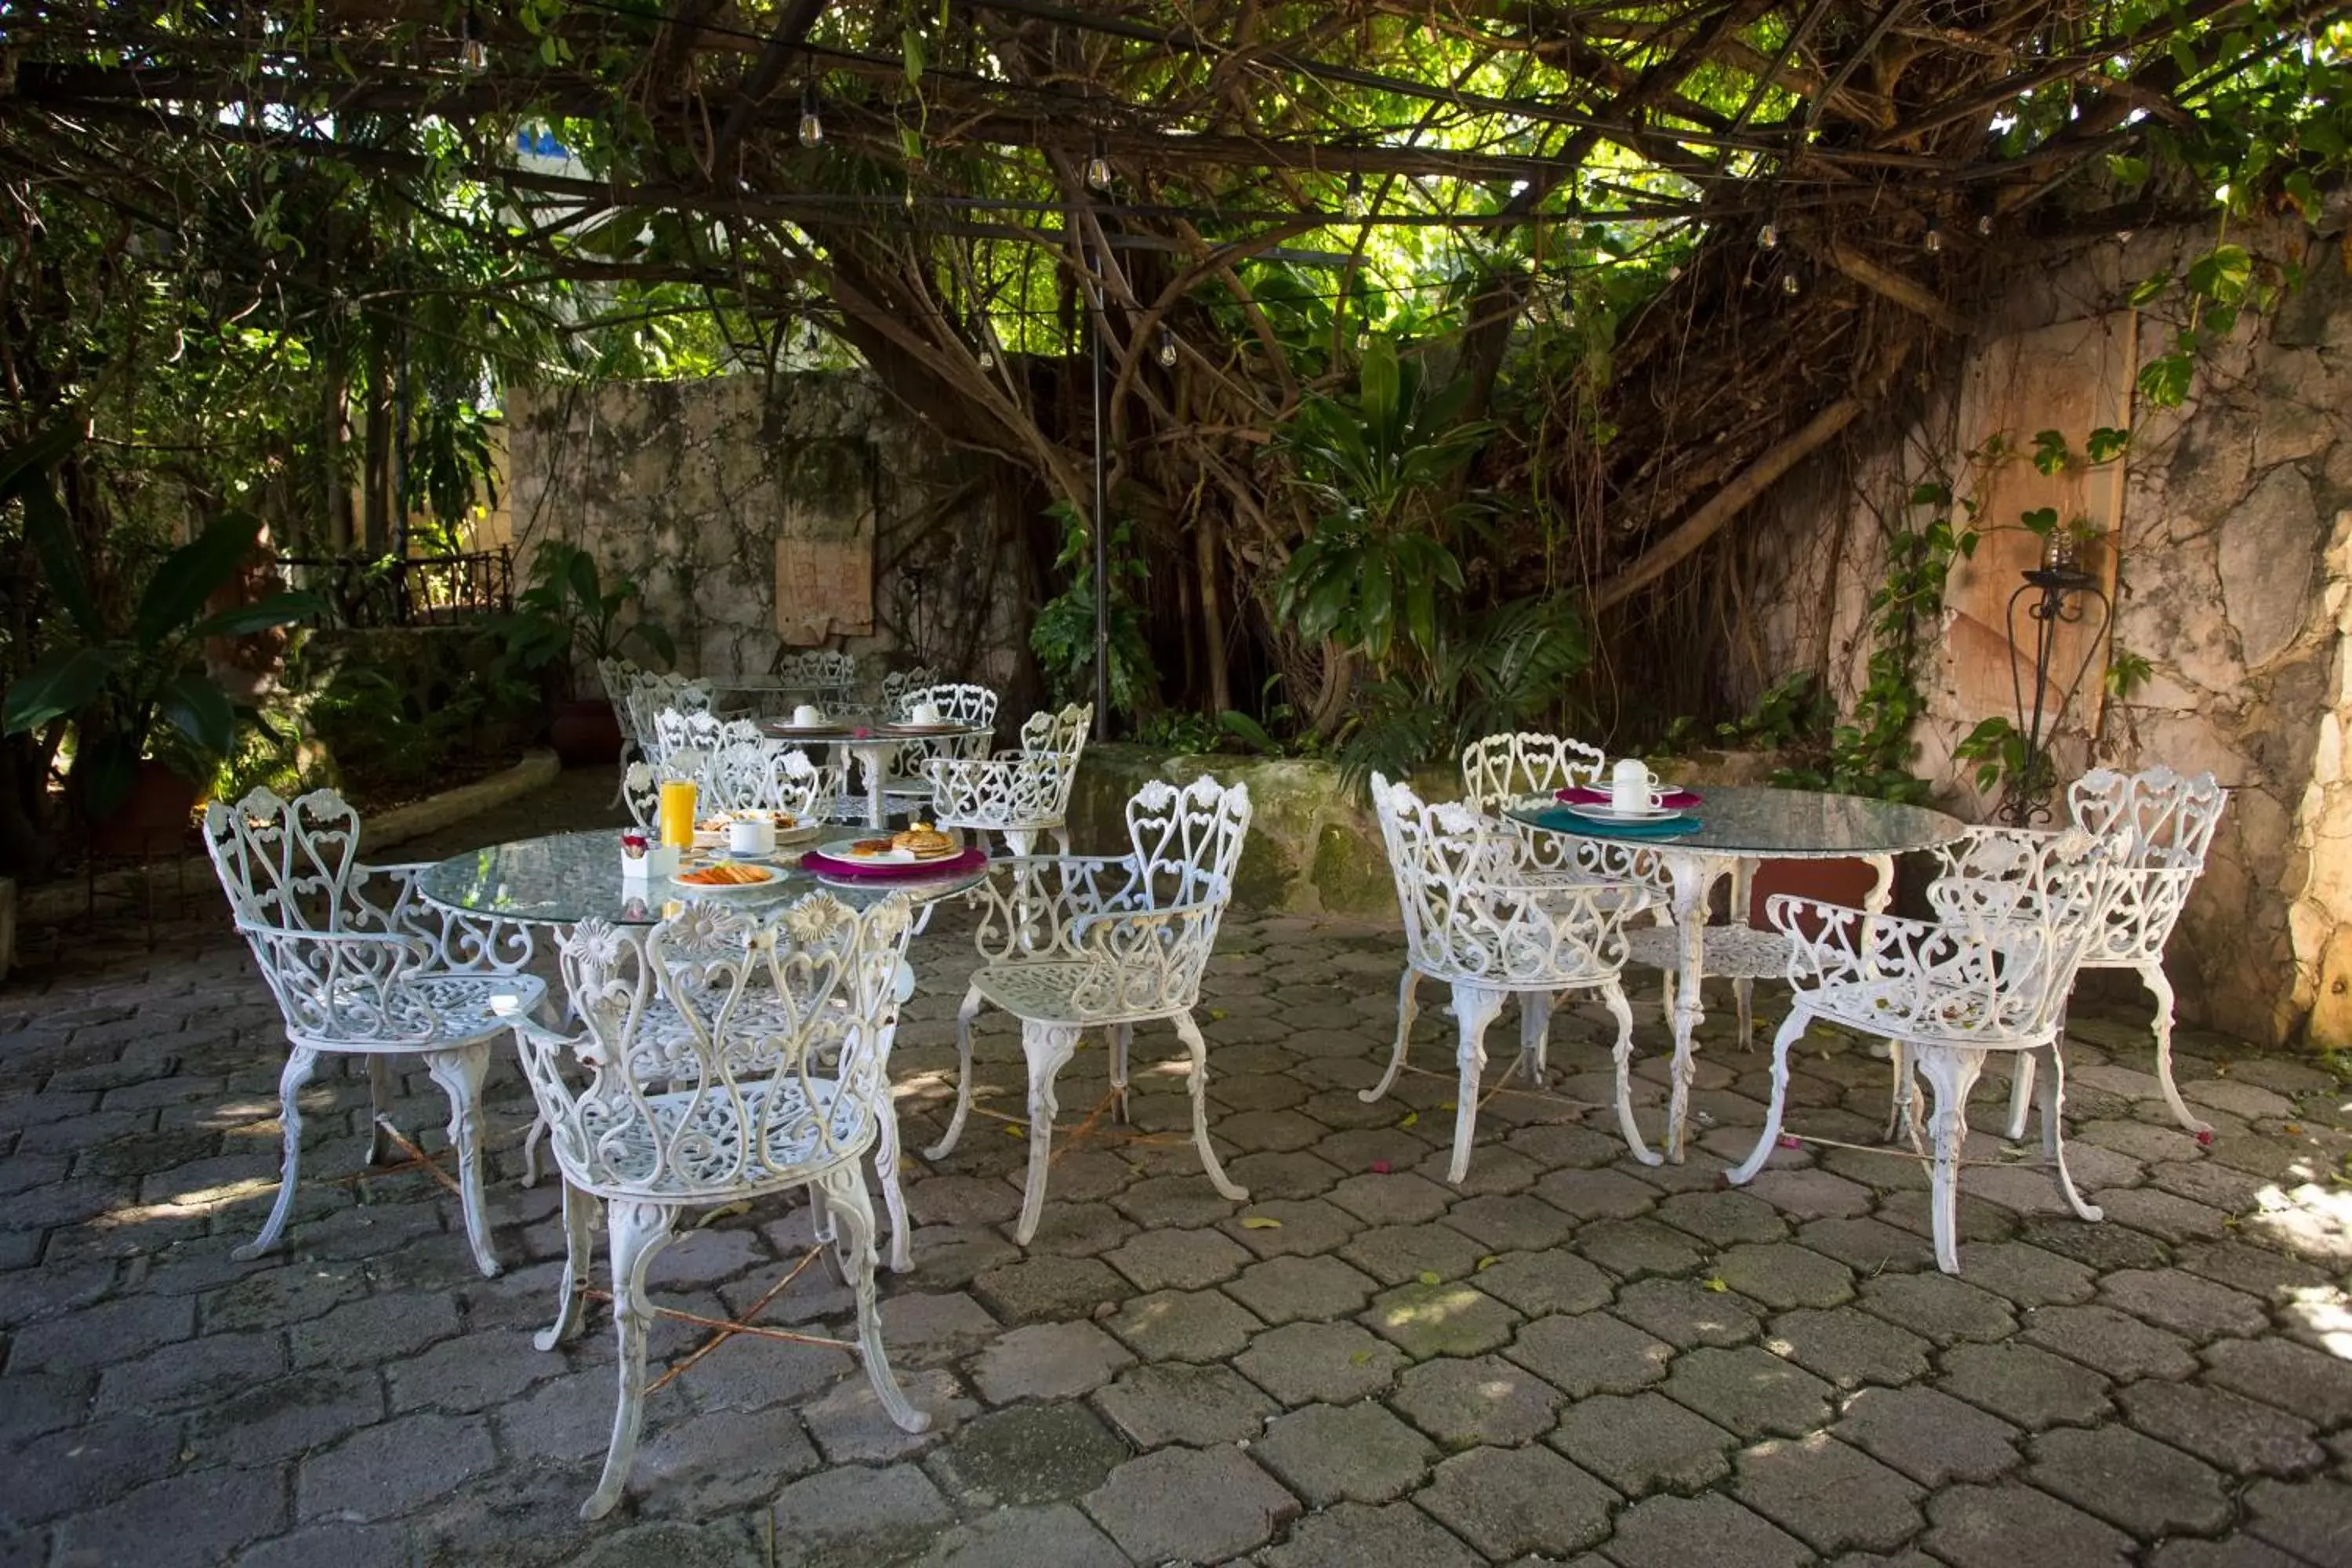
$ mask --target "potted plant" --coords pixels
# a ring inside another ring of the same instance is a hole
[[[295,623],[318,610],[312,595],[282,592],[207,614],[208,600],[236,583],[258,547],[262,523],[249,512],[227,511],[156,565],[127,617],[94,592],[72,527],[54,488],[52,471],[79,439],[79,426],[70,423],[17,451],[0,454],[0,498],[20,500],[27,536],[58,609],[41,626],[42,652],[0,700],[0,735],[40,735],[54,756],[71,734],[69,787],[100,853],[143,852],[183,832],[205,782],[235,746],[241,709],[206,667],[205,639],[247,636]]]
[[[623,625],[622,613],[641,596],[636,582],[625,576],[605,586],[593,556],[584,549],[562,541],[549,541],[534,552],[529,582],[503,625],[509,657],[517,667],[549,682],[559,693],[551,720],[550,741],[566,767],[614,763],[619,755],[623,732],[607,698],[581,699],[574,685],[578,668],[624,657],[639,645],[666,663],[675,660],[675,647],[667,629],[642,617]]]

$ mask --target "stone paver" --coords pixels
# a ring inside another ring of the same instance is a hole
[[[1088,1515],[1132,1558],[1152,1563],[1176,1560],[1203,1563],[1222,1561],[1263,1545],[1300,1511],[1300,1503],[1236,1447],[1222,1447],[1205,1449],[1170,1447],[1130,1460],[1111,1474],[1102,1487],[1084,1500]]]
[[[1391,1500],[1416,1486],[1437,1458],[1435,1447],[1375,1401],[1348,1406],[1309,1405],[1275,1419],[1254,1447],[1254,1456],[1308,1505],[1320,1508],[1343,1500],[1374,1503]]]
[[[1219,1199],[1201,1175],[1181,1074],[1138,1068],[1134,1125],[1063,1140],[1035,1245],[1012,1243],[1026,1146],[982,1118],[937,1169],[919,1158],[941,1128],[970,917],[947,908],[919,942],[898,1047],[915,1270],[881,1279],[886,1341],[931,1431],[898,1432],[843,1351],[736,1337],[653,1394],[625,1509],[597,1526],[575,1517],[606,1446],[614,1396],[608,1307],[561,1351],[537,1351],[560,1271],[555,1190],[515,1182],[529,1098],[502,1054],[488,1085],[491,1213],[507,1273],[475,1275],[445,1191],[415,1171],[352,1180],[366,1083],[331,1061],[306,1091],[308,1184],[279,1250],[238,1263],[273,1188],[279,1022],[218,908],[197,897],[158,934],[75,941],[0,999],[0,1564],[233,1563],[243,1568],[509,1562],[985,1567],[1255,1561],[1260,1568],[1867,1562],[2015,1568],[2133,1559],[2158,1568],[2352,1561],[2352,1363],[2335,1352],[2352,1319],[2332,1193],[2301,1185],[2352,1152],[2332,1079],[2183,1027],[2182,1081],[2224,1131],[2200,1150],[2147,1090],[2145,1016],[2077,1005],[2086,1060],[2074,1124],[2079,1173],[2114,1217],[2088,1226],[2058,1208],[2042,1172],[1972,1165],[1963,1178],[1961,1277],[1934,1270],[1916,1165],[1838,1151],[1785,1153],[1747,1189],[1719,1186],[1759,1115],[1765,1068],[1709,1018],[1696,1101],[1716,1121],[1685,1166],[1640,1168],[1623,1154],[1612,1115],[1511,1096],[1489,1108],[1467,1183],[1444,1182],[1452,1079],[1410,1075],[1379,1105],[1356,1100],[1384,1060],[1398,947],[1394,933],[1235,910],[1203,990],[1214,1129],[1251,1205]],[[808,1245],[805,1208],[785,1197],[691,1233],[654,1271],[656,1302],[706,1314],[746,1311]],[[1884,1062],[1836,1048],[1801,1066],[1791,1115],[1861,1142],[1884,1102]],[[425,858],[566,820],[604,823],[611,777],[596,770],[528,809],[402,853]],[[1610,1098],[1605,1026],[1573,1009],[1554,1026],[1551,1079],[1564,1095]],[[841,1335],[849,1297],[813,1269],[760,1310],[762,1323]],[[1018,1106],[1018,1042],[996,1019],[980,1031],[976,1075],[998,1110]],[[438,1091],[404,1067],[395,1119],[438,1144]],[[1658,1097],[1664,1024],[1637,1006],[1643,1104]],[[663,1321],[653,1336],[656,1373],[703,1345],[706,1330]],[[1065,1086],[1074,1117],[1100,1091],[1093,1039]],[[1443,1060],[1442,1021],[1429,1016],[1414,1061]]]
[[[1517,1449],[1483,1447],[1446,1459],[1417,1499],[1423,1508],[1490,1558],[1504,1560],[1528,1552],[1558,1560],[1601,1542],[1609,1532],[1611,1512],[1620,1500],[1612,1491],[1549,1450],[1539,1447]]]

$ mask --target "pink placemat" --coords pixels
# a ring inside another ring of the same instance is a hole
[[[1611,791],[1587,786],[1571,786],[1556,791],[1556,799],[1563,803],[1579,805],[1603,805],[1612,804]],[[1686,789],[1676,788],[1661,792],[1660,806],[1669,809],[1685,809],[1701,805],[1703,798],[1699,794]]]
[[[880,864],[832,858],[815,850],[805,853],[801,859],[802,868],[812,873],[848,878],[880,879],[923,879],[979,870],[988,865],[988,856],[983,848],[973,846],[952,857],[911,863]]]

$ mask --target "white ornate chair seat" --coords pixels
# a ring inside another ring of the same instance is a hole
[[[543,983],[520,972],[533,953],[527,931],[436,910],[415,896],[416,866],[367,866],[358,858],[361,825],[357,813],[331,791],[316,791],[291,801],[257,788],[232,807],[215,801],[205,812],[206,845],[236,921],[279,1007],[289,1049],[279,1084],[283,1151],[279,1192],[259,1237],[236,1256],[255,1258],[273,1246],[288,1222],[299,1180],[302,1120],[298,1096],[323,1053],[366,1058],[375,1121],[367,1159],[373,1164],[387,1152],[394,1055],[418,1054],[451,1104],[448,1139],[457,1159],[461,1207],[477,1265],[487,1277],[499,1273],[482,1195],[480,1091],[492,1041],[509,1026],[508,1013],[536,1008],[545,997]]]
[[[593,1142],[604,1173],[581,1189],[603,1199],[699,1202],[713,1183],[732,1182],[745,1199],[803,1184],[837,1164],[855,1164],[876,1142],[877,1121],[871,1108],[820,1081],[805,1087],[792,1082],[749,1085],[730,1100],[690,1089],[644,1096],[644,1113],[616,1120],[585,1110],[579,1122],[581,1132]]]
[[[1418,984],[1424,977],[1449,984],[1458,1025],[1456,1119],[1449,1180],[1459,1184],[1467,1173],[1486,1057],[1484,1037],[1508,996],[1519,997],[1523,1059],[1531,1076],[1539,1075],[1556,998],[1575,990],[1596,990],[1619,1024],[1615,1050],[1620,1121],[1631,1146],[1646,1155],[1632,1115],[1630,1081],[1631,1014],[1619,981],[1627,952],[1625,921],[1651,905],[1651,892],[1635,883],[1594,881],[1506,823],[1465,805],[1423,803],[1408,785],[1374,775],[1372,792],[1403,915],[1409,956],[1398,994],[1398,1028],[1390,1063],[1380,1083],[1359,1097],[1369,1103],[1386,1094],[1405,1065]]]
[[[2086,834],[1978,829],[1973,854],[1961,858],[1934,902],[1940,918],[1929,922],[1871,914],[1783,895],[1770,900],[1767,912],[1791,942],[1792,1007],[1773,1043],[1772,1097],[1762,1133],[1752,1153],[1727,1179],[1742,1184],[1760,1171],[1777,1144],[1786,1100],[1790,1050],[1817,1017],[1891,1041],[1906,1089],[1913,1072],[1926,1076],[1934,1089],[1931,1211],[1937,1260],[1943,1271],[1957,1273],[1957,1193],[1969,1091],[1990,1054],[2046,1058],[2041,1097],[2044,1150],[2064,1201],[2084,1220],[2103,1217],[2075,1189],[2066,1164],[2063,1135],[2063,1064],[2059,1044],[2065,993],[2113,903],[2117,847]]]
[[[1706,974],[1744,981],[1781,977],[1786,973],[1793,949],[1788,938],[1776,931],[1757,930],[1742,925],[1705,927],[1702,935]],[[1673,926],[1651,926],[1628,932],[1629,961],[1672,973],[1680,967],[1679,931]],[[1741,1010],[1741,1032],[1746,1034],[1746,1007]]]
[[[633,1462],[642,1415],[651,1308],[645,1292],[649,1266],[673,1238],[681,1211],[743,1202],[804,1186],[820,1246],[830,1241],[838,1269],[853,1289],[859,1354],[883,1411],[905,1432],[923,1432],[930,1420],[905,1398],[884,1352],[874,1279],[876,1220],[861,1167],[882,1142],[888,1119],[887,1055],[897,1019],[897,977],[910,930],[910,905],[898,895],[860,912],[821,892],[763,919],[696,907],[639,937],[595,919],[575,926],[562,949],[563,976],[583,1032],[571,1037],[512,1017],[524,1073],[551,1131],[550,1148],[562,1173],[567,1253],[556,1321],[537,1341],[547,1351],[576,1329],[596,1205],[604,1204],[610,1242],[620,1393],[604,1473],[582,1514],[599,1519],[618,1502]],[[682,1041],[648,1037],[649,1006],[657,998],[667,1004]]]
[[[1188,1048],[1194,1140],[1209,1179],[1221,1194],[1239,1203],[1248,1194],[1226,1177],[1209,1138],[1206,1116],[1207,1047],[1192,1013],[1231,889],[1252,812],[1247,789],[1204,775],[1181,787],[1155,779],[1138,791],[1126,807],[1131,854],[1119,858],[1017,858],[997,862],[976,944],[982,957],[958,1015],[959,1075],[957,1100],[949,1128],[926,1157],[942,1159],[959,1141],[972,1102],[971,1025],[984,1001],[1019,1018],[1028,1076],[1028,1173],[1015,1241],[1026,1247],[1040,1219],[1052,1158],[1056,1074],[1073,1057],[1082,1029],[1100,1026],[1110,1033],[1110,1083],[1124,1115],[1129,1047],[1134,1024],[1160,1018],[1171,1023]]]

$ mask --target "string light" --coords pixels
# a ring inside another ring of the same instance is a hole
[[[1098,135],[1094,141],[1092,152],[1086,167],[1086,181],[1088,185],[1099,191],[1108,191],[1112,182],[1112,173],[1101,139]]]
[[[1757,243],[1759,248],[1769,250],[1776,248],[1780,241],[1780,234],[1776,224],[1768,221],[1759,228],[1757,237]]]
[[[1360,217],[1364,215],[1366,208],[1365,190],[1363,177],[1360,171],[1351,171],[1347,179],[1344,209],[1348,216]]]
[[[468,5],[460,21],[460,45],[458,61],[461,71],[467,76],[480,76],[488,72],[489,62],[488,47],[481,36],[478,22],[472,5]]]
[[[1801,291],[1801,285],[1794,271],[1781,273],[1780,288],[1785,295],[1795,296]]]
[[[824,132],[818,110],[818,96],[815,83],[812,80],[803,86],[798,138],[802,146],[814,148],[823,144]]]
[[[1990,237],[1993,230],[1993,219],[1990,214],[1979,215],[1976,221],[1976,232],[1981,237]]]
[[[984,372],[993,370],[995,363],[995,357],[990,345],[984,340],[978,349],[977,361],[979,368]]]
[[[1178,342],[1171,328],[1164,324],[1160,329],[1157,356],[1160,366],[1172,369],[1178,364],[1180,354]]]
[[[1360,353],[1368,351],[1371,343],[1371,335],[1368,326],[1360,324],[1356,339],[1356,348]]]
[[[1943,239],[1938,220],[1930,215],[1923,242],[1924,250],[1931,254],[1939,252],[1943,247]]]

